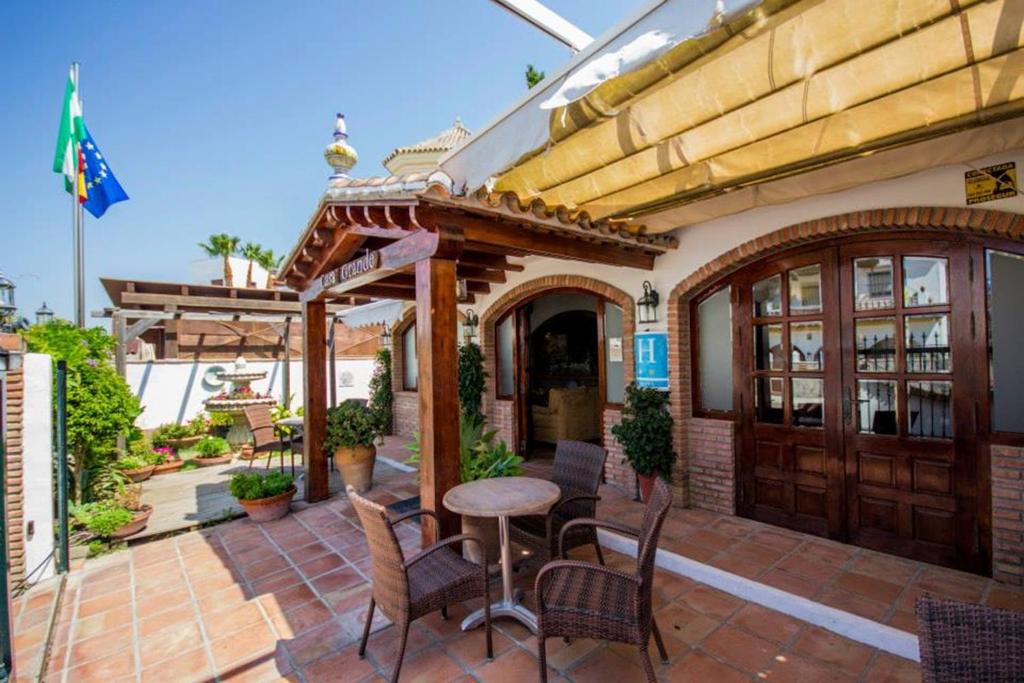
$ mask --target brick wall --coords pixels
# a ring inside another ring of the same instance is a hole
[[[415,432],[419,431],[419,396],[417,392],[403,391],[395,391],[393,404],[394,414],[393,430],[395,435],[406,438],[412,438]]]
[[[1024,585],[1024,448],[1005,446],[993,446],[991,452],[992,492],[993,578],[1002,582],[1017,585]]]
[[[685,450],[688,455],[689,501],[691,506],[728,514],[735,514],[735,466],[734,425],[733,421],[699,418],[690,418],[685,421],[684,428],[687,441]]]
[[[25,577],[25,555],[23,485],[22,413],[24,390],[22,370],[7,373],[5,442],[6,468],[6,499],[8,518],[8,555],[12,580],[19,581]]]
[[[636,494],[636,481],[632,467],[626,460],[623,448],[611,433],[612,427],[621,423],[622,411],[616,408],[606,408],[603,413],[603,431],[604,445],[608,452],[608,456],[605,468],[605,476],[606,482],[620,487],[626,491],[632,496]]]
[[[503,440],[514,450],[518,450],[518,444],[515,443],[514,436],[515,431],[514,424],[514,403],[509,400],[494,400],[489,413],[485,412],[490,428],[498,430],[497,438]]]
[[[392,387],[394,396],[393,405],[394,418],[393,431],[396,436],[411,438],[419,429],[419,394],[415,391],[406,391],[404,385],[404,352],[403,345],[404,335],[408,328],[415,323],[415,307],[407,310],[392,331]]]

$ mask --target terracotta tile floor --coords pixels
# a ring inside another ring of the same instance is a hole
[[[60,577],[53,577],[39,582],[13,599],[11,617],[14,635],[15,681],[34,681],[38,679],[43,664],[44,646],[51,624],[59,592]]]
[[[89,563],[70,577],[46,681],[319,681],[379,681],[394,663],[395,630],[379,617],[364,661],[356,656],[370,585],[368,550],[352,509],[342,496],[260,526],[244,519],[139,546]],[[659,570],[656,579],[656,615],[669,648],[670,664],[656,666],[663,681],[918,681],[917,665],[686,579]],[[912,608],[913,596],[922,589],[1021,608],[1021,592],[998,587],[985,579],[916,564],[742,520],[696,510],[674,510],[664,529],[664,547],[854,611],[871,604],[880,618],[895,623]],[[480,629],[462,634],[457,625],[471,605],[454,609],[447,623],[434,614],[413,626],[402,672],[402,681],[537,681],[536,639],[516,623],[498,619],[495,624],[495,660],[486,662]],[[551,640],[548,651],[552,681],[642,681],[635,649],[607,643]],[[413,476],[388,469],[377,481],[373,497],[388,503],[417,493]],[[599,513],[632,524],[639,522],[639,506],[607,486]],[[398,533],[407,550],[419,547],[419,527],[406,522]],[[516,581],[531,602],[532,574],[523,571]],[[610,563],[627,567],[634,560],[610,553]],[[872,586],[879,579],[897,588]]]

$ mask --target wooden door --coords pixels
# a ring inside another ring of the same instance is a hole
[[[530,388],[531,384],[530,369],[531,360],[529,350],[530,322],[530,304],[515,309],[515,357],[514,361],[515,383],[514,408],[515,438],[520,454],[528,453],[530,443],[532,414],[530,404]]]
[[[842,331],[843,385],[843,448],[845,460],[847,540],[855,544],[934,563],[982,571],[978,518],[974,411],[978,393],[972,368],[975,328],[971,312],[975,276],[967,247],[952,241],[930,240],[892,240],[849,244],[839,248]]]
[[[839,392],[841,381],[838,346],[839,326],[835,249],[826,249],[761,264],[744,270],[735,286],[734,315],[738,353],[735,391],[739,404],[738,508],[740,515],[814,534],[839,538],[843,531],[842,439],[838,426],[840,421]]]

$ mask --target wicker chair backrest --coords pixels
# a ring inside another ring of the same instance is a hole
[[[916,601],[922,681],[929,683],[960,681],[984,681],[992,683],[1018,682],[1024,680],[1024,613],[992,608],[976,604],[942,599],[925,594]]]
[[[378,605],[389,619],[396,621],[406,618],[410,602],[409,582],[404,563],[405,559],[387,512],[383,506],[359,495],[350,485],[346,492],[361,521],[369,548],[372,566],[373,596]]]
[[[273,421],[271,417],[269,408],[265,405],[261,406],[248,406],[244,408],[244,412],[249,428],[253,435],[254,439],[254,447],[258,449],[265,445],[277,441]]]
[[[647,610],[651,610],[651,594],[656,551],[662,525],[670,508],[672,497],[671,491],[667,483],[660,476],[655,482],[650,499],[646,506],[640,529],[638,542],[637,571],[642,581],[641,590],[641,605]]]
[[[572,440],[560,440],[557,445],[552,472],[552,481],[558,485],[565,494],[569,491],[590,495],[596,495],[601,482],[607,451],[598,445]]]

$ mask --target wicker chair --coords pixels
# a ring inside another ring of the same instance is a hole
[[[391,679],[392,683],[398,681],[411,622],[438,609],[447,620],[447,605],[483,597],[485,619],[486,655],[489,660],[493,658],[493,650],[490,617],[490,595],[486,561],[481,567],[466,560],[448,546],[460,542],[474,542],[485,553],[482,540],[463,533],[441,540],[406,560],[393,529],[394,524],[415,516],[428,515],[438,521],[435,513],[425,509],[408,512],[392,519],[384,507],[359,495],[348,485],[347,493],[360,519],[369,545],[372,567],[372,593],[359,651],[360,658],[364,657],[375,608],[379,607],[384,614],[401,632],[397,659]]]
[[[1012,612],[969,603],[940,599],[926,594],[917,599],[918,636],[922,679],[926,683],[974,681],[990,683],[1017,682],[1024,681],[1024,613]]]
[[[652,593],[654,562],[660,530],[671,504],[671,493],[666,483],[658,478],[639,530],[611,522],[594,519],[576,519],[566,524],[561,533],[563,537],[576,526],[602,527],[638,537],[637,569],[633,574],[603,566],[564,559],[550,562],[541,569],[536,580],[536,597],[538,612],[538,644],[541,680],[546,683],[546,654],[545,639],[550,637],[602,639],[639,646],[648,681],[656,681],[655,674],[648,652],[649,639],[653,635],[663,662],[669,661],[666,650],[653,616]]]
[[[596,516],[596,503],[601,499],[597,494],[608,452],[600,446],[579,441],[563,440],[558,442],[552,472],[552,480],[561,490],[562,497],[551,509],[546,516],[528,516],[512,518],[510,526],[512,541],[531,550],[544,562],[559,556],[559,534],[569,521],[579,518],[592,518]],[[596,530],[593,526],[575,527],[562,541],[563,551],[590,544],[595,547],[599,562],[603,565],[604,561]]]
[[[253,455],[261,453],[272,453],[276,451],[280,453],[280,466],[282,473],[284,468],[284,453],[286,446],[291,454],[291,470],[294,477],[294,449],[295,443],[301,445],[301,439],[284,441],[281,436],[271,417],[269,409],[265,406],[248,406],[243,409],[249,428],[253,435]],[[266,469],[269,469],[273,455],[267,458]],[[249,460],[249,467],[252,467],[253,460]]]

